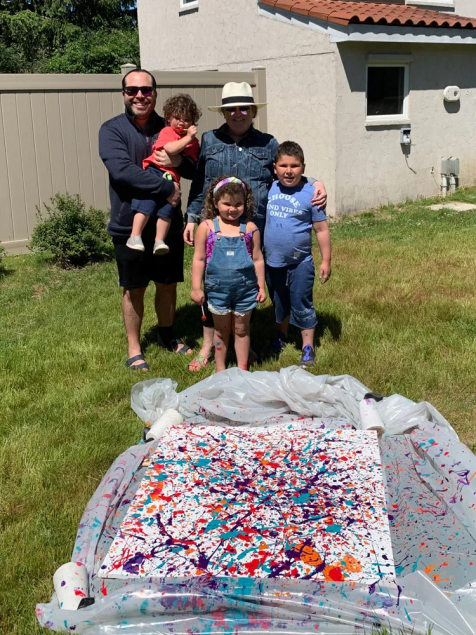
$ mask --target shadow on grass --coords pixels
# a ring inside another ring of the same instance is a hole
[[[275,359],[269,348],[276,337],[274,306],[270,305],[263,308],[259,308],[254,312],[251,325],[251,347],[258,355],[260,363]],[[175,337],[180,337],[192,348],[198,348],[199,342],[203,335],[203,331],[201,319],[202,314],[200,308],[193,304],[184,304],[177,309],[174,322],[174,331]],[[341,338],[342,325],[341,320],[333,314],[321,312],[318,316],[318,322],[315,332],[315,346],[319,347],[324,334],[329,331],[333,341],[337,341]],[[158,329],[156,325],[143,334],[141,341],[141,350],[145,353],[150,346],[156,346],[158,338]],[[289,341],[294,344],[297,349],[301,351],[302,345],[300,330],[292,326],[289,331]],[[234,353],[233,341],[231,339],[229,349],[232,358]]]
[[[274,309],[272,305],[265,308],[257,310],[252,323],[251,332],[251,341],[252,347],[257,353],[261,362],[265,362],[276,358],[270,351],[271,343],[276,339],[276,331]],[[333,341],[337,341],[341,338],[342,322],[338,317],[329,313],[322,313],[317,315],[318,321],[315,332],[315,347],[319,347],[322,339],[326,331],[329,331]],[[288,335],[288,340],[300,351],[302,347],[301,331],[295,327],[291,326]]]
[[[183,339],[191,348],[196,348],[198,344],[198,340],[202,337],[203,333],[201,318],[202,315],[200,307],[190,304],[186,304],[181,306],[176,310],[174,322],[174,337]],[[145,352],[151,345],[156,347],[158,339],[158,327],[155,325],[143,334],[141,341],[141,349]]]
[[[0,264],[0,282],[2,281],[9,276],[13,274],[13,271],[4,267],[3,268]]]

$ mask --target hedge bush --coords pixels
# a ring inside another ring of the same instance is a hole
[[[51,200],[51,205],[43,204],[47,215],[43,215],[41,209],[37,206],[37,215],[38,223],[34,229],[30,242],[30,249],[35,252],[43,252],[50,253],[56,262],[65,268],[83,266],[89,263],[111,259],[114,252],[112,242],[106,231],[107,221],[107,216],[106,212],[91,207],[87,209],[85,204],[78,195],[63,194],[57,193]]]

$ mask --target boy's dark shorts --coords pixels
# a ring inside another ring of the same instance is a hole
[[[184,247],[183,235],[179,233],[169,233],[165,240],[166,244],[170,247],[170,252],[163,256],[154,256],[152,252],[154,236],[143,236],[145,252],[134,250],[126,246],[127,237],[113,237],[114,248],[119,277],[119,285],[127,289],[146,288],[151,281],[156,283],[171,284],[184,281],[183,269]]]
[[[139,212],[145,215],[158,217],[167,219],[171,219],[175,212],[176,208],[161,198],[159,200],[153,199],[132,199],[131,204],[131,209],[135,212]],[[147,169],[158,173],[166,180],[173,181],[173,178],[171,174],[160,170],[153,165],[150,165]]]
[[[313,299],[313,288],[315,276],[314,261],[310,258],[297,264],[277,268],[266,266],[266,279],[270,295],[273,299],[275,311],[275,319],[278,324],[283,322],[290,315],[290,323],[300,329],[310,329],[315,327],[317,322]]]

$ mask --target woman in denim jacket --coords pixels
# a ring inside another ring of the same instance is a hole
[[[191,186],[187,212],[187,222],[184,234],[184,241],[193,247],[194,228],[200,222],[204,201],[204,197],[212,181],[220,175],[236,176],[250,185],[256,205],[256,216],[254,220],[263,239],[268,192],[274,179],[274,170],[273,166],[278,142],[272,135],[264,133],[254,128],[253,123],[258,109],[267,105],[255,103],[250,85],[246,83],[238,83],[230,82],[222,88],[222,105],[208,108],[212,111],[221,111],[226,121],[220,128],[207,132],[202,136],[201,147],[196,173]],[[204,323],[204,334],[203,345],[199,353],[189,365],[189,370],[196,372],[205,366],[212,357],[213,339],[213,320],[205,303],[204,307],[207,319]],[[327,198],[323,183],[315,181],[316,205],[324,206]],[[250,350],[250,362],[257,356]]]

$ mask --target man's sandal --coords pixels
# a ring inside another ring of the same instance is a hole
[[[174,353],[178,355],[188,355],[192,350],[182,339],[178,338],[170,342],[169,350]],[[178,347],[181,346],[181,348]]]
[[[213,359],[213,352],[207,357],[200,354],[195,357],[189,364],[188,369],[191,372],[198,372],[202,369],[208,365],[209,361]]]
[[[130,358],[125,362],[125,366],[131,370],[135,371],[138,370],[147,371],[149,370],[149,366],[145,360],[144,356],[141,354],[135,356]],[[134,361],[142,360],[143,363],[135,365],[133,365]]]

